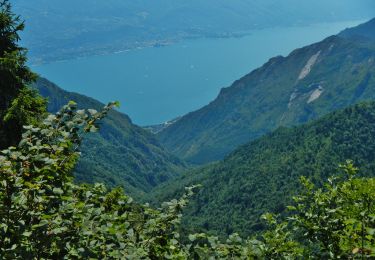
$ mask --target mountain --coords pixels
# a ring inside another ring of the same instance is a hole
[[[360,173],[365,176],[375,176],[375,102],[365,102],[327,115],[322,118],[304,125],[290,128],[282,127],[275,131],[238,148],[222,161],[189,172],[168,183],[157,188],[150,194],[150,198],[162,200],[178,196],[187,186],[202,184],[202,188],[189,203],[190,205],[184,214],[183,226],[190,232],[208,231],[223,236],[235,232],[246,235],[262,230],[264,227],[259,217],[266,212],[281,214],[285,213],[285,207],[291,203],[291,199],[300,189],[299,176],[306,176],[315,184],[320,185],[333,175],[344,176],[338,169],[338,165],[349,159],[353,161],[355,166],[360,167]]]
[[[108,0],[104,1],[92,0],[32,0],[12,0],[16,13],[20,14],[27,22],[26,32],[23,37],[25,45],[29,47],[31,60],[35,62],[43,62],[118,51],[139,47],[165,45],[185,38],[210,37],[225,37],[241,35],[252,29],[259,29],[267,27],[303,25],[324,22],[364,19],[372,16],[375,9],[375,4],[373,0],[317,0],[313,1],[285,0],[281,2],[277,0],[234,0],[229,2],[225,0],[160,0],[156,1],[134,0]]]
[[[368,40],[375,40],[375,18],[364,24],[358,26],[354,28],[350,28],[345,30],[339,34],[340,36],[351,39],[361,39],[365,41]]]
[[[133,124],[127,115],[115,111],[111,111],[101,125],[99,133],[89,134],[85,137],[81,148],[82,156],[75,171],[75,176],[77,181],[86,183],[101,182],[111,186],[123,186],[127,192],[135,196],[148,191],[155,186],[177,175],[187,167],[183,162],[170,154],[163,148],[152,134]],[[99,110],[105,105],[91,98],[75,93],[65,91],[54,84],[45,79],[41,78],[36,82],[35,86],[43,96],[48,97],[49,103],[49,112],[56,112],[70,100],[76,101],[80,108],[91,108]]]
[[[320,42],[294,51],[287,57],[274,57],[261,67],[236,81],[229,88],[223,88],[217,98],[205,107],[184,116],[174,123],[157,134],[162,143],[171,151],[182,158],[196,164],[200,164],[221,159],[238,146],[263,135],[281,126],[297,125],[322,116],[330,112],[361,101],[375,98],[375,42],[367,35],[374,35],[374,20],[347,31],[342,35],[332,36]],[[359,34],[363,36],[361,41],[357,40]],[[356,39],[348,35],[357,35]]]

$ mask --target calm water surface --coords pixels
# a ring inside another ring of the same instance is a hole
[[[36,66],[32,66],[33,70],[67,90],[84,94],[105,102],[116,100],[121,102],[121,111],[129,115],[136,124],[143,125],[157,124],[184,114],[206,105],[216,97],[222,87],[226,87],[236,80],[263,64],[270,58],[277,55],[286,55],[296,48],[319,41],[344,29],[361,23],[361,21],[350,21],[338,23],[320,24],[302,27],[277,28],[253,31],[251,35],[241,38],[207,39],[190,40],[164,47],[139,49],[121,53],[97,56]]]

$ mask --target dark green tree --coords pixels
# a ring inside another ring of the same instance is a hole
[[[27,50],[19,45],[20,38],[19,34],[24,28],[24,23],[19,16],[15,15],[11,9],[11,5],[8,0],[0,0],[0,148],[4,148],[18,143],[21,138],[23,125],[34,124],[39,118],[45,114],[46,110],[46,101],[27,86],[34,82],[37,76],[26,65],[27,58],[26,56]]]

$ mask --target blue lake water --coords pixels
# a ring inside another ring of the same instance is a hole
[[[319,24],[301,27],[276,28],[253,31],[249,36],[238,38],[227,38],[188,40],[164,47],[138,49],[120,53],[96,56],[35,66],[31,66],[33,70],[67,90],[77,92],[97,99],[105,103],[116,99],[121,102],[121,111],[129,115],[136,124],[143,125],[157,124],[197,109],[207,104],[216,97],[222,87],[226,87],[236,80],[263,64],[270,58],[277,55],[286,55],[296,48],[319,41],[344,29],[361,23],[361,21],[348,21],[339,23]]]

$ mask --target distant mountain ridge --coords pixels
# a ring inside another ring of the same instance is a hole
[[[360,173],[364,176],[375,176],[375,101],[358,104],[342,110],[334,112],[322,118],[300,126],[290,128],[282,127],[275,131],[238,148],[222,161],[190,171],[166,184],[162,184],[149,194],[150,198],[159,202],[179,196],[185,187],[198,184],[202,185],[201,190],[194,196],[184,214],[183,227],[188,232],[196,232],[207,231],[223,237],[234,232],[239,233],[243,236],[252,234],[265,228],[264,224],[259,217],[266,212],[271,212],[277,214],[286,214],[286,205],[291,205],[293,196],[300,190],[301,186],[299,180],[301,176],[305,176],[318,186],[323,184],[329,176],[344,177],[338,166],[348,160],[353,160],[355,166],[360,167]]]
[[[89,183],[98,182],[102,182],[110,186],[120,186],[124,187],[126,191],[134,196],[138,196],[141,194],[150,190],[155,186],[177,175],[186,168],[186,164],[169,153],[163,148],[152,134],[133,124],[128,116],[122,113],[115,111],[111,111],[101,124],[99,133],[89,134],[85,137],[81,150],[82,156],[75,171],[76,181]],[[54,84],[45,79],[40,78],[35,85],[39,92],[49,100],[49,111],[53,112],[57,111],[70,100],[76,101],[80,108],[91,108],[100,110],[104,105],[97,100],[75,93],[65,91]]]
[[[289,126],[304,123],[336,110],[364,100],[375,99],[375,42],[367,36],[372,34],[375,27],[374,20],[342,33],[346,35],[362,35],[368,39],[364,42],[342,35],[332,36],[320,42],[296,50],[286,57],[276,57],[269,60],[266,64],[233,83],[231,87],[223,88],[217,98],[205,107],[184,116],[178,121],[157,134],[162,143],[173,153],[193,163],[200,164],[221,159],[238,146],[256,138],[281,126]]]
[[[350,28],[343,31],[339,34],[339,36],[347,38],[356,38],[358,37],[369,40],[375,40],[375,18],[366,23],[354,28]]]
[[[11,0],[15,10],[28,22],[23,39],[30,50],[30,58],[34,62],[59,60],[119,51],[138,47],[157,46],[175,42],[181,39],[204,37],[226,37],[242,35],[247,31],[257,29],[279,26],[290,26],[326,22],[363,19],[371,16],[375,7],[374,0],[316,0],[312,1],[290,0],[233,0],[229,2],[225,0],[161,0],[155,1],[133,0],[108,0],[104,1],[84,0],[77,1],[73,0]]]

